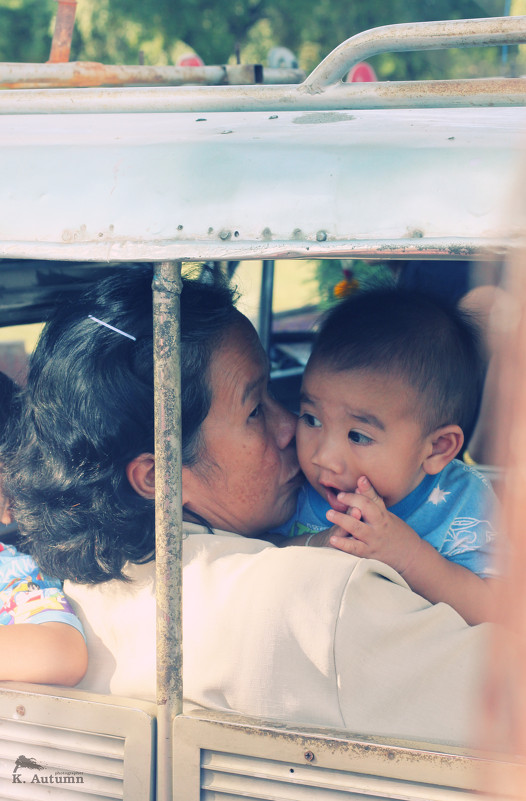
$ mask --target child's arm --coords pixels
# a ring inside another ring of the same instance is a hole
[[[86,643],[80,631],[68,624],[57,622],[46,622],[37,624],[25,623],[10,625],[0,625],[0,680],[15,681],[73,686],[81,680],[87,668],[88,659]]]
[[[344,530],[330,536],[330,544],[343,551],[361,557],[378,559],[398,571],[413,590],[432,603],[442,602],[449,603],[470,625],[491,620],[493,581],[484,580],[469,570],[446,559],[403,521],[387,510],[382,500],[365,477],[361,477],[358,482],[358,491],[354,493],[339,493],[338,499],[360,513],[339,513],[331,509],[327,513],[328,520]]]

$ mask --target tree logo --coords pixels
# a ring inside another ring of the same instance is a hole
[[[23,755],[19,755],[15,763],[13,773],[15,773],[21,768],[26,768],[38,770],[43,770],[43,766],[38,764],[33,758],[27,757]]]
[[[38,763],[34,758],[23,755],[19,755],[16,760],[13,768],[12,783],[56,784],[84,784],[84,778],[81,773],[74,771],[56,771],[47,775],[39,773],[45,770],[46,766]]]

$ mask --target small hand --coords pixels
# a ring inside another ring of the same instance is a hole
[[[329,528],[307,536],[304,544],[309,547],[328,547],[331,545],[330,540],[332,535],[338,532],[338,526],[332,526]]]
[[[412,563],[422,541],[418,535],[403,521],[388,511],[383,501],[366,477],[362,475],[357,483],[357,490],[353,493],[338,493],[338,500],[349,506],[349,513],[341,513],[331,509],[327,513],[327,518],[339,528],[330,538],[330,545],[355,556],[376,559],[389,565],[402,574]]]

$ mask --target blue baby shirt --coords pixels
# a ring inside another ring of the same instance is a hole
[[[496,508],[496,498],[488,480],[471,467],[458,460],[454,460],[437,475],[427,475],[413,491],[388,510],[403,520],[446,558],[467,568],[483,578],[497,577],[498,573],[493,563],[497,535],[493,525]],[[324,515],[330,506],[307,482],[299,493],[295,515],[275,532],[291,537],[328,528],[331,524]]]

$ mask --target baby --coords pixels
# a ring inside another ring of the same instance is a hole
[[[61,582],[42,573],[32,558],[15,547],[17,540],[16,531],[7,502],[0,493],[0,680],[9,680],[52,684],[75,685],[83,676],[87,666],[87,650],[81,624],[73,612],[63,592]],[[4,374],[0,372],[0,442],[11,417],[15,417],[15,384]]]
[[[299,539],[286,544],[326,544],[329,537],[313,533],[327,528],[327,520],[332,524],[330,544],[355,556],[378,559],[399,571],[412,589],[433,603],[443,601],[451,605],[472,625],[490,617],[491,578],[496,576],[493,559],[496,535],[492,523],[496,499],[485,477],[455,458],[475,423],[484,380],[484,366],[477,329],[468,316],[457,309],[421,293],[393,288],[373,290],[353,295],[331,311],[320,329],[303,378],[297,436],[298,459],[309,483],[301,490],[295,515],[278,532]]]

